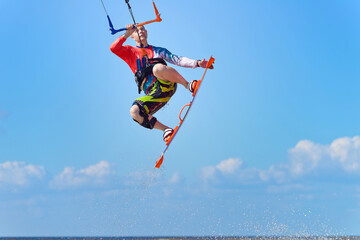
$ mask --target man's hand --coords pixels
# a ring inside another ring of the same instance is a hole
[[[207,62],[204,58],[203,60],[198,60],[197,64],[199,67],[206,68],[206,67],[208,63],[208,60]],[[212,69],[214,69],[213,63],[209,68]]]
[[[124,38],[127,38],[132,35],[132,34],[135,30],[137,28],[134,28],[134,24],[128,24],[130,25],[126,25],[126,29],[127,29],[124,35]]]

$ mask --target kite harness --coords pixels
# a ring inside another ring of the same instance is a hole
[[[143,84],[146,80],[146,78],[148,75],[153,74],[153,68],[156,64],[161,63],[159,64],[167,65],[165,61],[163,59],[159,58],[150,58],[152,59],[148,59],[148,61],[143,68],[140,69],[136,71],[135,76],[135,81],[138,87],[138,92],[140,95]]]

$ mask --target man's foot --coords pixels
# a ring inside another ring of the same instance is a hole
[[[166,143],[172,135],[174,131],[174,130],[170,128],[168,128],[164,130],[163,139]]]
[[[187,86],[187,87],[192,94],[195,90],[198,84],[198,80],[194,80],[190,82],[189,82]]]

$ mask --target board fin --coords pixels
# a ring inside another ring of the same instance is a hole
[[[164,158],[164,154],[160,155],[162,156],[157,160],[155,167],[157,168],[161,168],[160,167],[162,163]]]

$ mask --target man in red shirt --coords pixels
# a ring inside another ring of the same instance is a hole
[[[184,79],[174,68],[167,66],[166,62],[174,64],[178,66],[193,68],[199,67],[206,68],[207,61],[203,60],[194,60],[173,54],[164,48],[149,45],[147,41],[147,30],[142,26],[135,28],[131,24],[126,26],[127,30],[124,34],[114,41],[110,47],[111,51],[125,61],[129,66],[135,75],[135,80],[138,86],[139,93],[143,90],[146,95],[136,99],[131,107],[130,112],[132,118],[142,126],[149,129],[158,129],[164,131],[163,138],[165,142],[172,134],[174,130],[160,122],[152,115],[165,105],[176,91],[177,83],[182,85],[192,93],[196,87],[197,79],[189,82]],[[136,43],[136,48],[128,45],[123,45],[126,40],[130,36]]]

